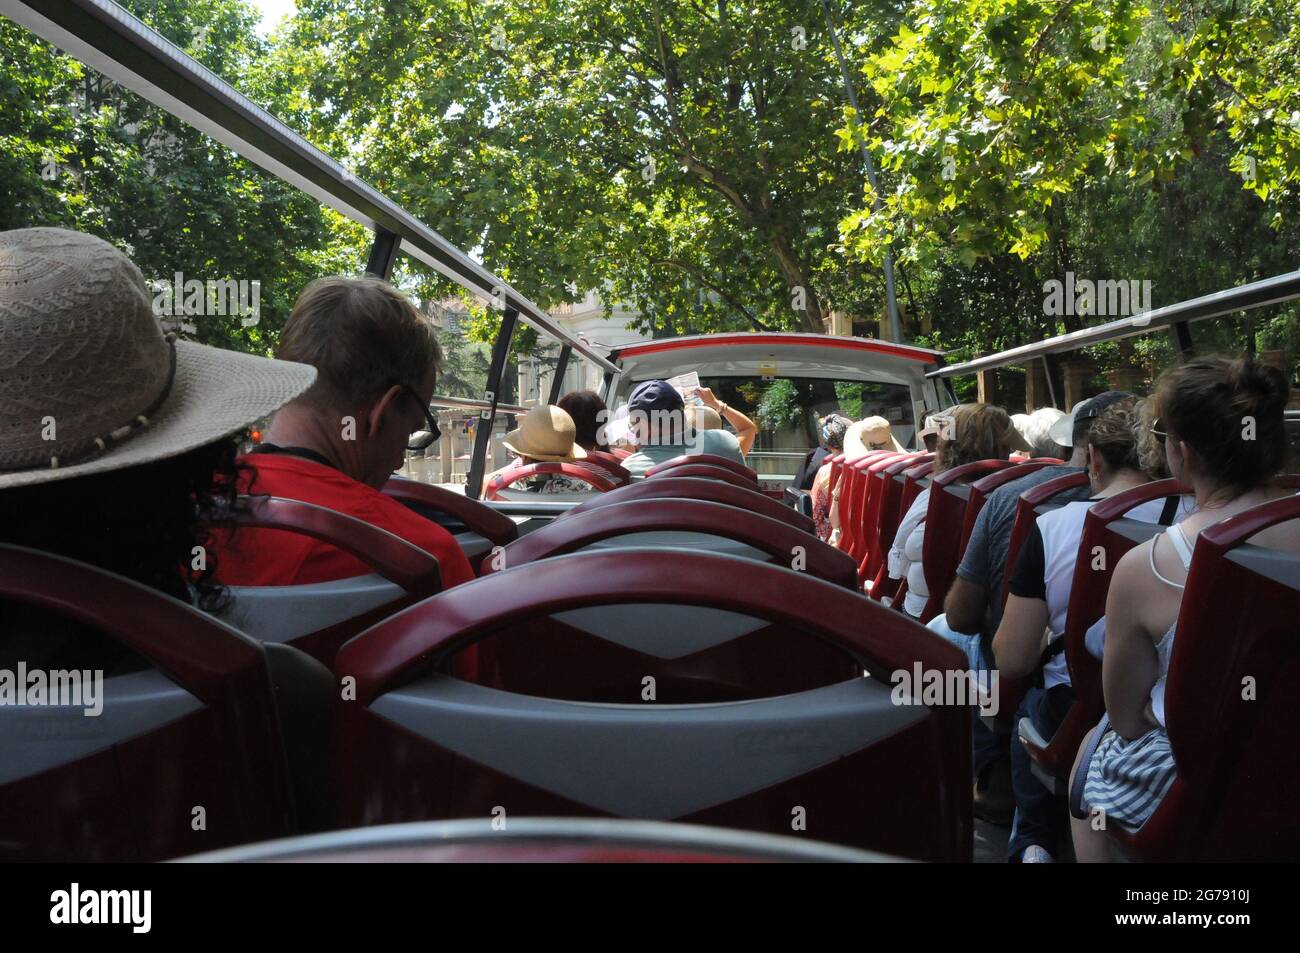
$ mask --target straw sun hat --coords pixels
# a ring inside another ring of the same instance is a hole
[[[893,435],[889,422],[884,417],[874,416],[854,423],[849,427],[843,439],[844,453],[851,458],[859,457],[873,449],[887,449],[900,452],[905,450]]]
[[[576,427],[570,415],[560,407],[552,405],[543,405],[532,409],[523,417],[518,428],[505,435],[503,442],[505,446],[517,454],[539,461],[548,462],[561,462],[584,458],[587,452],[575,443]]]
[[[282,406],[310,386],[316,375],[315,368],[177,340],[162,329],[140,270],[121,252],[97,237],[63,229],[33,228],[0,232],[0,489],[95,474],[173,457],[231,435]]]

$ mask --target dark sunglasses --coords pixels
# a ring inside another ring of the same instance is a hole
[[[408,451],[423,451],[441,438],[441,432],[435,417],[427,405],[419,396],[413,388],[405,384],[397,384],[401,389],[417,402],[421,408],[427,424],[427,431],[421,436],[409,442],[407,446]]]
[[[1152,435],[1162,440],[1167,438],[1167,433],[1160,428],[1161,424],[1160,418],[1155,418],[1152,422],[1149,429]]]

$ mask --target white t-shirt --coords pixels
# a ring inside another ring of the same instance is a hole
[[[892,547],[888,555],[888,570],[890,578],[901,579],[906,576],[908,587],[904,600],[904,610],[915,618],[921,615],[929,598],[922,559],[925,524],[930,490],[927,486],[919,493],[901,522]]]
[[[1044,558],[1044,581],[1048,614],[1048,627],[1054,639],[1064,632],[1071,588],[1086,515],[1098,499],[1068,503],[1037,518],[1037,525],[1042,537]],[[1044,666],[1044,687],[1048,689],[1058,684],[1070,684],[1066,654],[1060,651]],[[1164,497],[1137,506],[1126,513],[1125,518],[1151,523],[1159,522],[1165,503]],[[1186,499],[1175,515],[1175,521],[1181,520],[1187,513]]]

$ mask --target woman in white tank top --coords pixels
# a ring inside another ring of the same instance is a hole
[[[1103,810],[1107,822],[1135,831],[1154,813],[1178,774],[1165,725],[1164,689],[1182,596],[1196,540],[1202,529],[1242,511],[1287,493],[1268,484],[1284,464],[1287,450],[1283,420],[1288,388],[1281,372],[1249,361],[1207,357],[1189,362],[1163,374],[1157,389],[1158,416],[1151,431],[1164,441],[1170,472],[1193,490],[1198,508],[1182,522],[1126,554],[1115,568],[1107,599],[1103,683],[1107,715],[1097,730],[1106,731],[1089,763],[1075,768],[1087,772],[1083,795],[1089,818],[1072,820],[1076,853],[1080,861],[1110,860],[1109,837],[1094,827],[1093,817]],[[1300,550],[1300,532],[1286,524],[1258,535],[1256,543]],[[1090,748],[1092,732],[1080,748],[1081,755]]]

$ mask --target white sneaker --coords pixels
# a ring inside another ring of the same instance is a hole
[[[1031,845],[1022,852],[1021,859],[1021,863],[1053,863],[1054,859],[1050,853],[1044,848],[1038,845]]]

